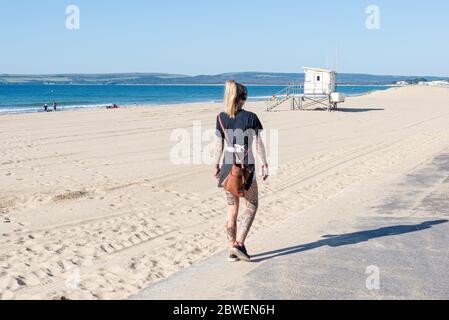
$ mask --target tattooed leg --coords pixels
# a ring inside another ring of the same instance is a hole
[[[227,237],[229,242],[229,246],[232,248],[235,244],[236,242],[237,226],[236,222],[234,225],[230,226],[228,222],[227,229]]]
[[[229,206],[232,207],[236,205],[236,199],[235,199],[236,197],[232,194],[230,192],[226,192],[227,200]]]
[[[229,243],[229,246],[232,247],[234,246],[236,242],[237,232],[237,220],[239,208],[239,199],[228,192],[226,192],[229,208],[228,218],[226,226],[226,230]]]
[[[259,199],[258,198],[258,188],[257,181],[254,181],[250,189],[245,194],[246,205],[246,209],[240,229],[239,235],[237,239],[238,243],[244,244],[251,228],[258,210]]]

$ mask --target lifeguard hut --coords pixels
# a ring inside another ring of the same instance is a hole
[[[326,96],[336,91],[336,72],[329,70],[314,68],[303,67],[305,79],[304,84],[304,95],[314,96]]]
[[[273,111],[278,107],[286,102],[291,101],[291,110],[302,110],[320,107],[324,107],[329,111],[337,109],[338,103],[341,103],[345,101],[345,94],[336,92],[337,74],[335,71],[317,68],[304,67],[304,85],[292,84],[276,95],[273,95],[273,99],[267,103],[267,111]]]

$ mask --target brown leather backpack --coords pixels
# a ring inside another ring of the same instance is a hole
[[[234,163],[230,173],[228,175],[224,180],[222,184],[223,188],[235,196],[242,198],[245,196],[245,186],[248,180],[252,173],[252,171],[245,166],[244,161],[248,155],[248,151],[246,151],[243,159],[239,159],[238,153],[235,153],[236,158],[239,160],[238,163]],[[218,120],[225,136],[225,140],[229,146],[233,146],[232,142],[229,138],[223,124],[222,120],[220,116],[218,116]]]

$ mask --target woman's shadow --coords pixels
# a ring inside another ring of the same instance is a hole
[[[398,235],[412,233],[432,228],[433,226],[449,222],[448,220],[427,221],[417,225],[403,225],[386,227],[373,230],[364,231],[339,235],[329,235],[323,236],[324,239],[315,242],[287,248],[271,251],[252,256],[252,262],[257,263],[277,257],[284,256],[311,250],[325,246],[336,247],[356,244],[368,241],[372,239]]]

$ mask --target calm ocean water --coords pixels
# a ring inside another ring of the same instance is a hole
[[[181,103],[204,102],[222,101],[225,87],[217,86],[135,86],[73,85],[0,85],[0,114],[10,113],[41,112],[46,102],[51,108],[52,102],[57,102],[61,110],[80,108],[99,107],[114,104],[122,106],[128,106],[145,104],[150,105],[175,104]],[[283,86],[248,86],[250,99],[258,100],[270,97],[281,90]],[[360,95],[371,91],[388,89],[390,87],[368,86],[341,86],[338,90],[349,95]]]

